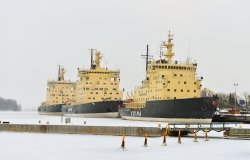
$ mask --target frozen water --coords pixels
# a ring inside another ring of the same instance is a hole
[[[52,126],[52,124],[56,125],[54,124],[60,125],[61,123],[61,115],[40,115],[36,112],[0,112],[0,121],[7,121],[13,124],[38,124],[40,119],[41,123],[46,124],[48,121]],[[162,126],[160,127],[166,126],[166,123],[153,122],[135,121],[123,120],[118,118],[114,119],[110,118],[90,118],[74,117],[70,117],[72,122],[68,125],[81,125],[102,126],[136,126],[155,127]],[[63,116],[63,120],[64,122],[66,117],[67,119],[67,116]]]

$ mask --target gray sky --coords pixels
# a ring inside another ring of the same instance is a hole
[[[177,60],[184,60],[189,56],[198,63],[198,74],[204,77],[203,86],[218,92],[233,92],[235,81],[239,84],[236,92],[250,91],[250,39],[250,0],[244,0],[21,0],[0,0],[0,97],[16,99],[24,108],[37,107],[45,98],[47,80],[56,79],[58,63],[62,65],[67,69],[66,79],[77,80],[77,67],[88,68],[90,59],[89,48],[97,48],[104,54],[103,65],[114,69],[119,68],[121,72],[121,87],[128,91],[140,84],[145,74],[145,61],[139,56],[145,53],[147,43],[149,44],[151,53],[158,59],[159,45],[162,41],[167,39],[168,29],[174,33],[175,52]]]

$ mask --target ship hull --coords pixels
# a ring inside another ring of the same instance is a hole
[[[128,107],[128,104],[124,104],[123,106],[119,111],[119,115],[124,119],[133,120],[154,121],[161,122],[165,122],[173,124],[188,124],[207,123],[211,123],[212,119],[213,116],[216,110],[216,103],[217,105],[216,99],[209,97],[203,97],[199,98],[193,98],[183,99],[167,100],[147,101],[144,108],[136,109],[132,107]]]
[[[63,108],[65,115],[82,117],[91,118],[117,118],[118,116],[118,109],[122,104],[122,102],[120,101],[102,101],[100,102],[96,102],[83,104],[73,105],[64,105]]]
[[[62,114],[62,104],[56,104],[54,105],[40,106],[38,108],[38,113],[41,114],[47,114],[58,115]]]

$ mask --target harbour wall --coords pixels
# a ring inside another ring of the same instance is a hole
[[[161,128],[157,127],[136,127],[116,126],[88,126],[68,125],[49,125],[19,124],[0,124],[0,131],[17,132],[41,133],[50,133],[69,134],[73,134],[94,135],[103,135],[120,136],[124,134],[127,136],[144,136],[146,132],[150,137],[158,137],[162,135],[163,131]]]

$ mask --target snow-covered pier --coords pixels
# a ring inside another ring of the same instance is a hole
[[[191,125],[193,126],[187,125],[170,125],[165,128],[157,127],[148,127],[126,126],[94,126],[72,125],[60,125],[38,124],[14,124],[4,123],[0,125],[0,131],[17,132],[41,133],[48,133],[69,134],[73,134],[96,135],[103,135],[120,136],[124,134],[127,136],[143,136],[147,133],[148,137],[159,137],[163,135],[165,131],[168,131],[167,135],[172,136],[177,136],[179,131],[183,135],[193,134],[196,132],[201,131],[206,132],[215,131],[219,132],[224,131],[224,138],[241,138],[250,139],[250,128],[235,128],[224,125],[226,124],[221,124],[221,126],[205,125]]]
[[[68,125],[61,125],[31,124],[0,124],[0,131],[17,132],[41,133],[49,133],[70,134],[77,134],[98,135],[105,135],[120,136],[124,134],[128,136],[142,136],[146,133],[151,137],[158,137],[162,135],[162,129],[158,127],[144,127],[128,126],[130,127],[122,126],[98,126]]]

